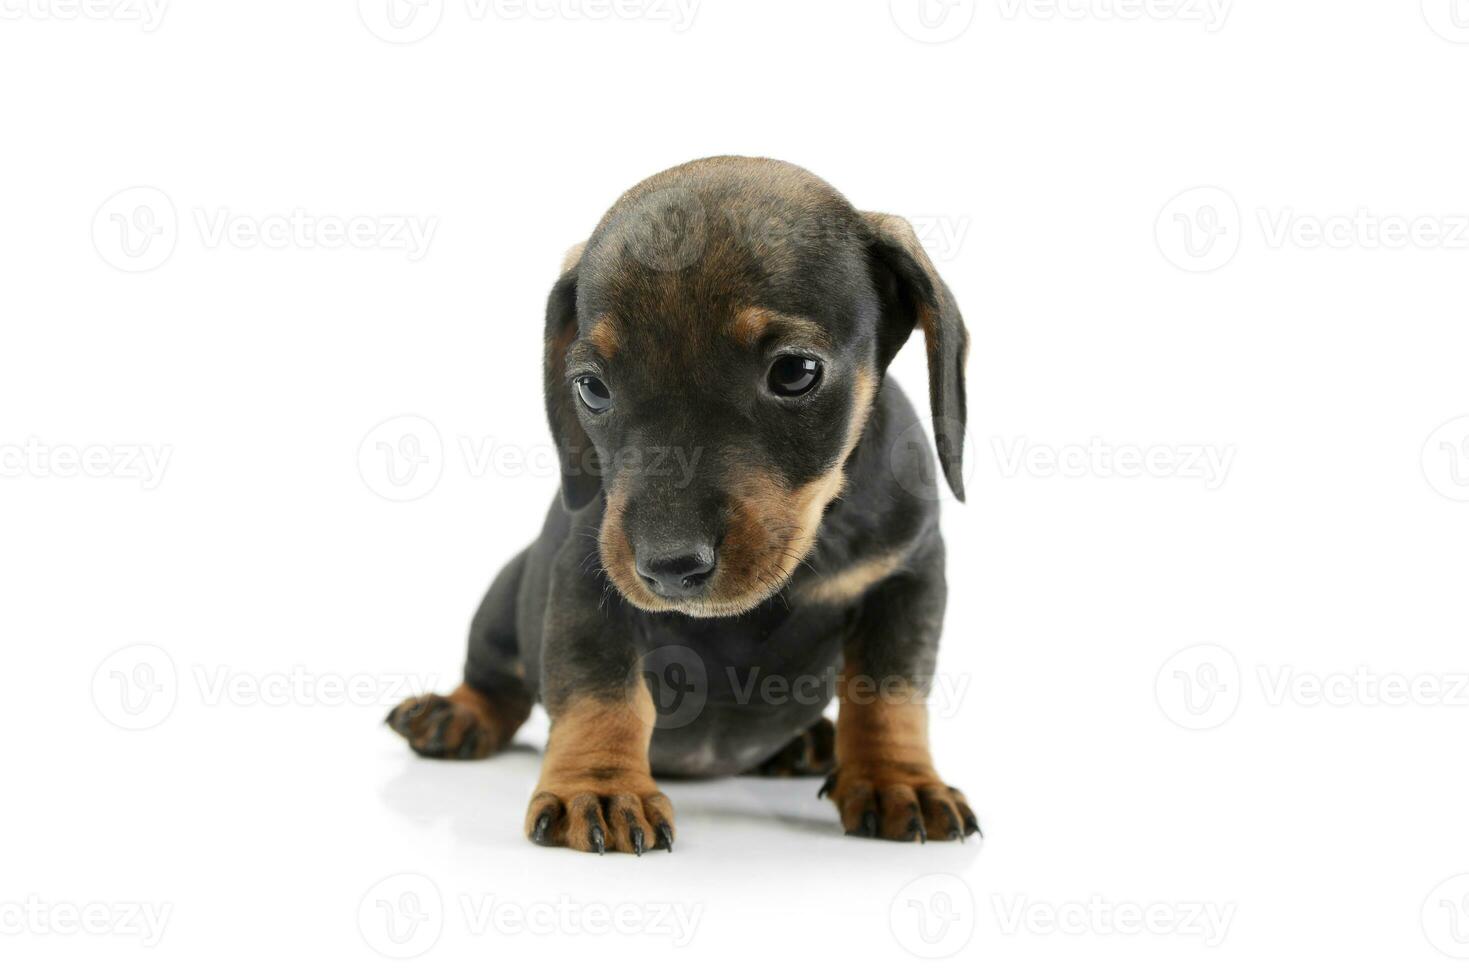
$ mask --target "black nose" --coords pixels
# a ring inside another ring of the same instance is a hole
[[[636,568],[644,583],[658,595],[670,598],[686,598],[695,596],[704,591],[712,575],[715,564],[714,549],[708,544],[682,544],[658,549],[638,549]]]

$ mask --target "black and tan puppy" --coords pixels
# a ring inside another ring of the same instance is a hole
[[[453,694],[412,699],[394,710],[388,721],[423,756],[482,759],[505,746],[539,699],[553,721],[540,780],[529,804],[524,831],[536,842],[598,852],[672,848],[675,816],[653,777],[832,771],[825,786],[849,834],[895,840],[961,839],[979,828],[962,794],[939,778],[930,755],[925,704],[947,597],[932,457],[911,404],[884,372],[917,325],[926,344],[939,463],[950,487],[961,500],[966,332],[953,298],[904,219],[856,210],[827,184],[800,168],[771,160],[725,157],[695,161],[654,176],[623,195],[567,261],[547,304],[544,375],[547,410],[562,462],[563,487],[536,541],[500,571],[473,621],[464,682]],[[840,701],[834,734],[821,712],[833,696]]]

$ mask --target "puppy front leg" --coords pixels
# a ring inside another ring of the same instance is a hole
[[[609,849],[637,854],[655,846],[672,850],[674,827],[672,806],[651,777],[648,758],[653,708],[645,686],[639,681],[634,696],[577,695],[553,712],[550,737],[539,781],[527,810],[526,833],[536,844],[563,846],[600,854]]]
[[[616,599],[604,607],[597,579],[582,572],[578,558],[570,558],[553,576],[544,637],[543,693],[552,724],[540,777],[526,813],[525,832],[534,843],[603,854],[609,849],[640,855],[649,848],[673,849],[674,829],[673,807],[652,778],[648,754],[656,716],[647,684],[637,665],[631,633]]]
[[[913,555],[904,569],[867,593],[847,641],[839,690],[835,769],[821,792],[831,794],[848,835],[906,841],[962,839],[979,831],[978,822],[962,792],[943,781],[935,770],[928,742],[927,694],[931,683],[946,597],[942,542],[936,536]]]

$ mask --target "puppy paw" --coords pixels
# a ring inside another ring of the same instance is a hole
[[[961,791],[944,783],[932,770],[911,768],[843,766],[830,775],[817,796],[830,795],[838,810],[847,835],[898,841],[962,840],[974,834],[982,835],[977,819]]]
[[[768,777],[783,777],[824,775],[831,771],[835,760],[834,751],[835,729],[831,721],[824,717],[797,736],[774,756],[752,769],[746,774]]]
[[[407,699],[391,711],[385,720],[387,725],[406,739],[415,753],[425,757],[447,759],[479,759],[487,757],[502,746],[502,724],[492,705],[476,692],[463,687],[448,696],[430,694]]]
[[[526,820],[526,834],[533,842],[546,846],[565,846],[581,851],[602,854],[609,850],[641,855],[646,850],[662,848],[672,852],[674,837],[673,809],[667,797],[646,777],[615,777],[607,779],[589,779],[543,780],[530,802]]]

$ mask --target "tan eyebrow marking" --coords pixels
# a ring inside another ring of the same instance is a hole
[[[578,339],[568,346],[563,357],[563,363],[568,365],[568,370],[573,369],[569,366],[584,366],[583,362],[596,360],[599,355],[597,350],[585,339]]]
[[[825,330],[814,321],[797,315],[780,313],[759,307],[750,307],[740,311],[727,326],[727,330],[737,341],[746,346],[755,347],[767,334],[778,331],[788,340],[795,343],[822,346],[828,345],[828,337]]]
[[[596,322],[587,337],[587,341],[594,350],[605,359],[611,359],[620,348],[620,339],[615,328],[608,319],[604,318]]]

